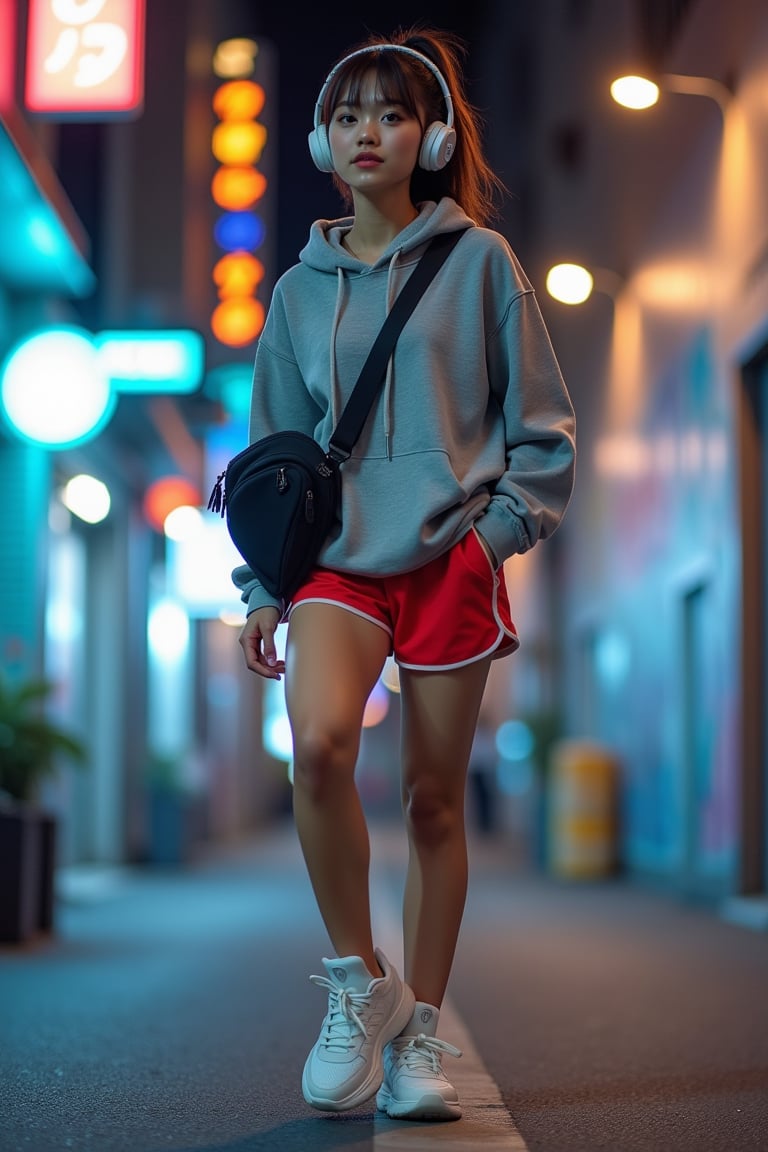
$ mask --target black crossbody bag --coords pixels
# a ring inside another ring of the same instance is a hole
[[[464,230],[439,235],[432,240],[396,300],[368,356],[354,388],[330,438],[327,452],[311,436],[299,431],[280,431],[258,440],[233,457],[215,482],[207,508],[226,518],[229,534],[240,555],[270,594],[287,604],[313,567],[336,518],[341,500],[341,466],[350,456],[384,376],[389,359],[400,331],[429,283],[462,235]]]

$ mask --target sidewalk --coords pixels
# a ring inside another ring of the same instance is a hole
[[[481,1145],[502,1152],[525,1152],[525,1147],[463,1024],[447,1002],[440,1034],[463,1049],[459,1080],[465,1111],[461,1124],[415,1126],[378,1115],[372,1102],[343,1117],[317,1114],[304,1103],[300,1089],[301,1068],[325,1008],[325,999],[308,981],[308,965],[328,953],[327,939],[309,888],[293,828],[286,826],[246,846],[214,855],[185,870],[79,868],[62,875],[57,937],[18,949],[0,949],[0,1152],[159,1152],[160,1148],[183,1152],[299,1152],[303,1149],[442,1149],[446,1152],[472,1152]],[[401,968],[399,913],[388,879],[375,884],[374,900],[377,940]],[[375,849],[386,869],[399,870],[404,859],[398,839],[383,831],[375,836]]]
[[[56,938],[23,949],[0,949],[0,1152],[283,1152],[433,1148],[452,1152],[768,1152],[768,934],[730,925],[713,912],[619,881],[571,885],[526,872],[505,843],[473,843],[470,894],[440,1032],[466,1053],[449,1068],[467,1107],[459,1124],[409,1126],[377,1117],[371,1104],[339,1117],[315,1114],[300,1097],[300,1071],[325,1006],[308,977],[329,949],[291,827],[266,832],[253,843],[203,860],[187,870],[79,870],[66,875]],[[402,829],[373,828],[376,938],[399,964],[399,900],[404,864]]]

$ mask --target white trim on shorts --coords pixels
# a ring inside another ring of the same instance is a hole
[[[495,653],[494,659],[513,654],[521,645],[516,632],[507,630],[500,618],[498,608],[498,591],[500,580],[499,572],[494,569],[482,543],[478,540],[479,545],[493,576],[492,612],[498,626],[498,633],[491,645],[484,651],[465,660],[449,664],[429,665],[406,663],[398,659],[395,653],[394,658],[399,667],[416,671],[447,671],[471,665]],[[285,619],[289,621],[293,611],[302,604],[313,603],[324,603],[349,612],[376,625],[386,632],[392,646],[393,636],[391,628],[380,620],[360,610],[341,601],[323,597],[306,597],[290,608]],[[515,641],[513,645],[502,652],[496,652],[505,636]],[[471,529],[477,535],[474,524]]]
[[[297,604],[290,606],[285,618],[288,622],[292,614],[295,610],[303,604],[314,603],[321,603],[335,606],[351,613],[376,625],[388,634],[391,644],[393,637],[391,628],[380,620],[364,612],[357,608],[340,601],[329,598],[321,597],[307,597],[301,599]]]
[[[499,629],[496,639],[486,650],[475,656],[457,663],[438,665],[423,665],[404,663],[395,659],[399,666],[410,670],[421,671],[445,671],[467,666],[477,662],[496,652],[505,636],[515,641],[514,645],[493,656],[494,659],[513,654],[520,646],[520,642],[516,632],[510,632],[504,625],[500,618],[498,608],[498,591],[500,580],[499,572],[492,567],[492,563],[482,544],[478,541],[482,552],[492,573],[493,579],[492,612]],[[471,529],[478,536],[474,524]]]

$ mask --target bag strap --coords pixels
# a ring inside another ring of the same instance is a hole
[[[442,234],[432,240],[397,297],[371,349],[353,390],[330,439],[328,455],[339,464],[349,458],[353,446],[361,432],[375,395],[383,381],[389,359],[400,331],[429,283],[467,229]]]

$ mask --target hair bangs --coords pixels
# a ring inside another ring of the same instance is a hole
[[[326,95],[323,117],[327,122],[341,103],[359,107],[367,79],[373,73],[376,79],[375,98],[383,103],[402,106],[413,116],[419,117],[419,109],[416,97],[417,83],[400,54],[390,51],[380,51],[372,50],[345,63],[334,78]]]

